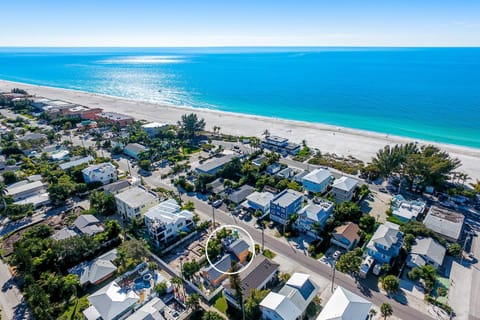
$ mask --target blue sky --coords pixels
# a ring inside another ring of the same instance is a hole
[[[1,6],[0,33],[0,46],[480,46],[480,0],[328,0],[221,0],[80,0],[76,1],[60,0],[3,1]]]

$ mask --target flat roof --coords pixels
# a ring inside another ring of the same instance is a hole
[[[234,155],[226,155],[219,158],[216,158],[201,165],[196,168],[196,169],[200,171],[207,172],[211,171],[220,167],[231,161],[234,158],[238,156]]]
[[[125,203],[132,208],[136,208],[153,201],[158,198],[149,192],[142,188],[137,186],[130,189],[124,191],[116,195],[115,194],[115,198]]]
[[[299,192],[294,190],[288,189],[282,192],[272,199],[271,203],[275,204],[281,207],[287,207],[294,202],[303,197],[303,195]]]

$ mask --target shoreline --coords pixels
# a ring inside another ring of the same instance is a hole
[[[462,166],[458,169],[468,174],[471,180],[480,179],[480,150],[472,147],[441,143],[374,132],[332,125],[237,113],[184,106],[177,106],[131,99],[76,90],[29,84],[4,80],[0,80],[0,91],[9,91],[15,87],[19,87],[34,95],[54,99],[62,100],[90,107],[99,107],[107,111],[113,111],[130,115],[136,119],[174,124],[187,112],[193,112],[206,121],[206,130],[210,130],[214,126],[221,126],[221,133],[228,134],[260,137],[267,128],[272,135],[285,137],[294,142],[301,143],[304,139],[310,147],[317,148],[321,151],[344,156],[350,155],[368,163],[378,150],[388,144],[400,144],[410,142],[417,142],[421,144],[432,144],[448,152],[462,161]]]

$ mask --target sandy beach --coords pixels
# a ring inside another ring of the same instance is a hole
[[[195,108],[171,106],[158,104],[78,91],[39,86],[0,80],[0,92],[9,91],[13,88],[18,87],[26,90],[31,94],[38,96],[62,100],[90,107],[99,107],[107,111],[113,111],[128,114],[139,120],[156,121],[175,125],[184,113],[195,112],[200,118],[204,118],[207,124],[206,129],[211,131],[214,126],[220,126],[222,133],[228,134],[260,137],[267,128],[271,134],[285,137],[298,144],[304,139],[310,147],[317,148],[324,152],[328,152],[346,156],[351,155],[368,163],[378,150],[387,144],[398,144],[415,141],[420,144],[427,143],[436,145],[462,161],[462,167],[458,170],[468,174],[471,179],[480,179],[480,149],[431,142],[341,127],[322,124],[287,120],[224,112]]]

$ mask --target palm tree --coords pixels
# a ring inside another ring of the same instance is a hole
[[[186,305],[188,309],[192,309],[193,312],[196,312],[200,307],[200,295],[198,294],[191,294],[188,298],[186,304]]]
[[[176,290],[179,294],[180,292],[180,288],[184,287],[183,286],[183,280],[179,277],[173,277],[171,281],[175,288],[175,292]],[[181,296],[184,297],[183,290]],[[184,300],[183,298],[182,300]]]
[[[393,310],[390,304],[386,303],[382,303],[380,310],[381,310],[381,314],[384,318],[384,320],[386,320],[389,316],[393,315]]]
[[[264,135],[265,137],[269,137],[270,135],[270,133],[268,129],[264,129],[266,130],[261,134]]]
[[[376,310],[372,308],[371,310],[370,308],[369,314],[370,320],[377,314],[377,311]]]

